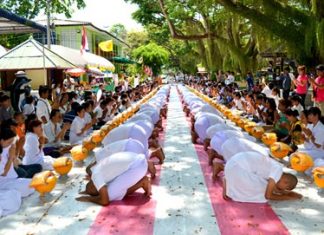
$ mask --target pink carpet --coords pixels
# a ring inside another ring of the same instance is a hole
[[[264,235],[268,234],[275,235],[286,235],[290,234],[287,229],[272,209],[270,205],[266,203],[258,204],[260,203],[242,203],[231,201],[227,201],[223,199],[222,190],[222,183],[220,179],[214,183],[212,180],[212,170],[208,163],[208,155],[204,150],[203,145],[195,144],[195,149],[198,156],[208,190],[210,198],[217,222],[222,235],[244,234],[255,235]],[[190,128],[190,118],[187,116],[187,121]]]
[[[99,234],[130,235],[152,235],[154,227],[155,215],[156,201],[143,195],[143,191],[138,190],[137,192],[132,195],[128,196],[121,201],[117,201],[113,202],[107,207],[103,207],[97,216],[94,222],[91,226],[88,234],[91,235]],[[160,165],[156,165],[157,172],[156,177],[152,182],[152,193],[154,194],[159,184],[160,180],[160,172],[161,168]],[[160,133],[159,140],[162,146],[164,142],[166,125],[166,120],[163,120],[164,131]]]

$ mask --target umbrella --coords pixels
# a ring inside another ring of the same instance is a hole
[[[80,68],[74,68],[66,70],[66,73],[74,77],[79,77],[85,73],[86,71],[84,69]]]

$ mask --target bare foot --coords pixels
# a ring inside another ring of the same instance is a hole
[[[213,172],[212,177],[213,181],[216,181],[218,177],[218,174],[222,171],[224,170],[224,165],[221,163],[215,162],[213,165],[213,170],[212,174]]]
[[[156,169],[153,162],[149,161],[148,162],[148,170],[150,174],[152,179],[154,179],[156,176]]]
[[[149,197],[150,196],[152,195],[152,190],[151,181],[149,177],[145,176],[143,179],[143,185],[142,187],[145,192],[145,195]]]
[[[209,166],[212,166],[214,158],[215,158],[215,151],[212,149],[211,148],[208,152],[208,162]]]

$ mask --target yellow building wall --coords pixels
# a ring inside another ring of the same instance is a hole
[[[44,75],[44,70],[26,70],[27,77],[32,80],[31,83],[32,90],[33,89],[38,90],[39,86],[42,85],[46,85],[46,83]]]

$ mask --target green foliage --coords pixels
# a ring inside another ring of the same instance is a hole
[[[27,40],[27,39],[31,36],[27,34],[19,35],[12,34],[8,34],[6,35],[0,35],[0,45],[1,45],[9,49],[11,49],[16,46]]]
[[[13,12],[21,16],[25,17],[29,19],[33,19],[34,18],[41,13],[44,13],[47,5],[47,0],[0,0],[0,8],[3,8]],[[50,0],[50,9],[52,13],[65,14],[66,17],[70,18],[75,8],[80,9],[84,8],[85,4],[84,0]]]
[[[117,37],[123,40],[126,40],[127,36],[127,31],[124,25],[122,24],[115,24],[110,27],[109,32],[116,36]]]
[[[155,43],[148,43],[150,44],[140,46],[132,52],[134,58],[138,60],[142,59],[143,60],[143,64],[148,66],[152,68],[153,73],[155,76],[159,74],[161,72],[162,66],[168,62],[170,55],[168,51]]]
[[[289,57],[307,65],[311,66],[324,61],[324,22],[324,0],[318,0],[190,0],[184,1],[162,0],[153,1],[147,0],[125,0],[139,6],[139,10],[133,14],[134,18],[146,27],[150,36],[154,41],[168,49],[171,53],[171,62],[178,66],[182,60],[188,57],[182,57],[182,52],[184,48],[172,42],[171,37],[190,44],[191,54],[196,56],[192,64],[202,63],[208,70],[212,72],[218,69],[235,70],[239,71],[243,74],[250,70],[257,70],[259,65],[264,65],[264,59],[258,55],[262,52],[272,53],[279,52],[287,52]],[[164,31],[169,28],[169,34]],[[154,34],[149,33],[153,28]],[[177,45],[174,49],[171,44]],[[179,53],[178,48],[182,48]]]

